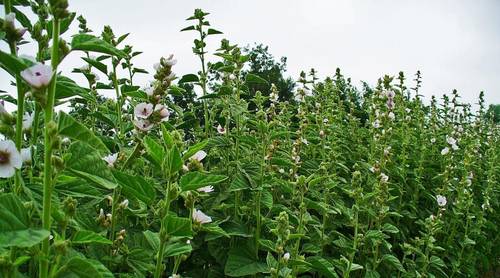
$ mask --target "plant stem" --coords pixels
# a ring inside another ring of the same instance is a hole
[[[44,118],[45,125],[44,134],[44,146],[45,150],[44,155],[44,166],[43,189],[43,214],[42,223],[43,229],[50,231],[51,223],[51,206],[52,184],[52,167],[51,163],[52,149],[52,143],[50,131],[48,127],[49,123],[52,121],[57,77],[53,76],[49,86]],[[58,18],[54,17],[52,35],[52,44],[51,63],[53,71],[56,76],[59,60],[59,54],[58,50],[59,42],[60,22]],[[48,274],[49,252],[49,239],[48,237],[42,241],[42,247],[40,267],[40,277],[46,278]]]
[[[155,278],[159,278],[160,277],[162,273],[163,263],[163,255],[165,247],[165,244],[168,239],[166,236],[167,232],[163,224],[164,221],[161,222],[160,235],[160,244],[157,256],[157,260],[156,265],[154,276]],[[170,190],[170,174],[169,174],[166,191],[165,200],[166,201],[165,206],[164,214],[162,218],[166,217],[168,214],[170,206],[170,198],[169,194]]]

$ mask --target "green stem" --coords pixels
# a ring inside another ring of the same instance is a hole
[[[344,275],[344,278],[348,278],[350,274],[351,269],[354,259],[357,248],[358,234],[358,211],[356,206],[354,229],[355,228],[354,234],[353,245],[353,250],[355,250],[351,252],[347,269],[347,271]]]
[[[43,188],[43,212],[42,225],[43,229],[50,231],[51,223],[51,206],[52,184],[52,166],[51,162],[52,150],[52,143],[50,131],[48,127],[53,118],[54,102],[57,78],[54,76],[49,86],[44,118],[45,125],[44,134],[44,146],[45,150],[44,155],[44,165]],[[54,73],[57,73],[57,68],[59,61],[59,54],[58,50],[59,42],[60,22],[58,18],[54,17],[52,35],[52,43],[51,64]],[[48,274],[49,254],[49,239],[48,237],[43,240],[42,245],[40,268],[40,278],[46,278]]]
[[[163,258],[166,241],[168,240],[167,235],[166,237],[167,233],[166,229],[163,224],[164,221],[161,221],[160,236],[160,245],[157,256],[156,268],[155,269],[154,278],[158,278],[161,276],[163,267]],[[170,198],[169,194],[170,190],[170,174],[167,181],[167,185],[165,197],[165,208],[163,217],[164,217],[168,214],[170,206]]]
[[[119,140],[120,140],[121,142],[123,129],[122,128],[122,111],[121,113],[122,107],[122,102],[121,95],[117,78],[116,69],[116,65],[115,67],[114,62],[112,62],[113,64],[113,68],[112,79],[116,94],[116,108],[118,124],[117,129],[118,127],[118,132],[117,132]]]

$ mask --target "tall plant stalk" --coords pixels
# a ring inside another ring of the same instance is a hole
[[[56,128],[53,122],[54,103],[57,77],[54,75],[48,89],[47,102],[45,108],[44,121],[45,125],[44,134],[44,165],[43,188],[43,212],[42,225],[43,229],[50,231],[51,223],[51,208],[52,184],[52,140],[52,136],[51,132]],[[59,60],[59,44],[60,22],[59,18],[54,17],[53,23],[52,40],[51,65],[54,73],[56,73]],[[46,278],[48,275],[49,253],[49,239],[48,237],[42,241],[42,248],[40,266],[40,278]]]

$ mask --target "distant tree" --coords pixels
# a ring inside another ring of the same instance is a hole
[[[293,90],[295,86],[295,83],[293,79],[289,77],[285,77],[287,57],[281,57],[278,62],[270,52],[269,54],[269,47],[262,44],[257,44],[250,48],[249,46],[243,49],[244,54],[249,56],[249,68],[243,71],[243,75],[251,73],[260,77],[268,81],[268,84],[252,84],[249,89],[250,93],[253,94],[257,91],[260,91],[264,96],[268,96],[271,91],[271,84],[274,84],[277,88],[279,92],[279,101],[293,101]]]
[[[499,122],[500,124],[500,104],[495,104],[497,105],[491,104],[487,112],[487,116],[493,118],[493,122],[498,124]]]

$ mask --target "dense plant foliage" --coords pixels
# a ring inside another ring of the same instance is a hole
[[[195,36],[193,52],[200,60],[200,72],[176,78],[174,56],[160,58],[151,75],[154,81],[142,88],[134,82],[134,75],[149,73],[134,65],[134,58],[141,53],[124,44],[128,34],[116,36],[108,25],[99,35],[90,31],[83,16],[77,17],[80,32],[62,39],[75,18],[66,0],[4,0],[1,38],[9,44],[10,52],[0,51],[0,65],[15,79],[17,96],[2,95],[2,99],[17,106],[16,112],[9,112],[1,105],[0,177],[0,272],[3,277],[292,277],[477,277],[497,269],[500,257],[499,208],[500,157],[499,130],[480,95],[478,111],[473,111],[470,104],[460,102],[457,92],[426,105],[419,94],[420,72],[412,89],[403,74],[382,77],[375,87],[356,88],[340,71],[320,82],[314,70],[301,74],[291,97],[293,82],[282,77],[282,68],[269,57],[256,57],[267,49],[255,49],[253,55],[224,39],[215,54],[220,60],[207,62],[206,43],[221,32],[209,26],[206,13],[198,9],[189,19],[185,39]],[[72,73],[86,77],[87,84],[79,84],[58,72],[58,65],[68,55],[81,55],[83,66]],[[17,46],[29,42],[38,46],[34,58],[17,56]],[[102,97],[103,90],[114,90],[117,98]],[[96,71],[108,78],[99,83]],[[249,68],[253,58],[263,62]],[[268,79],[283,81],[279,88]],[[201,95],[197,97],[193,88],[200,88]]]

